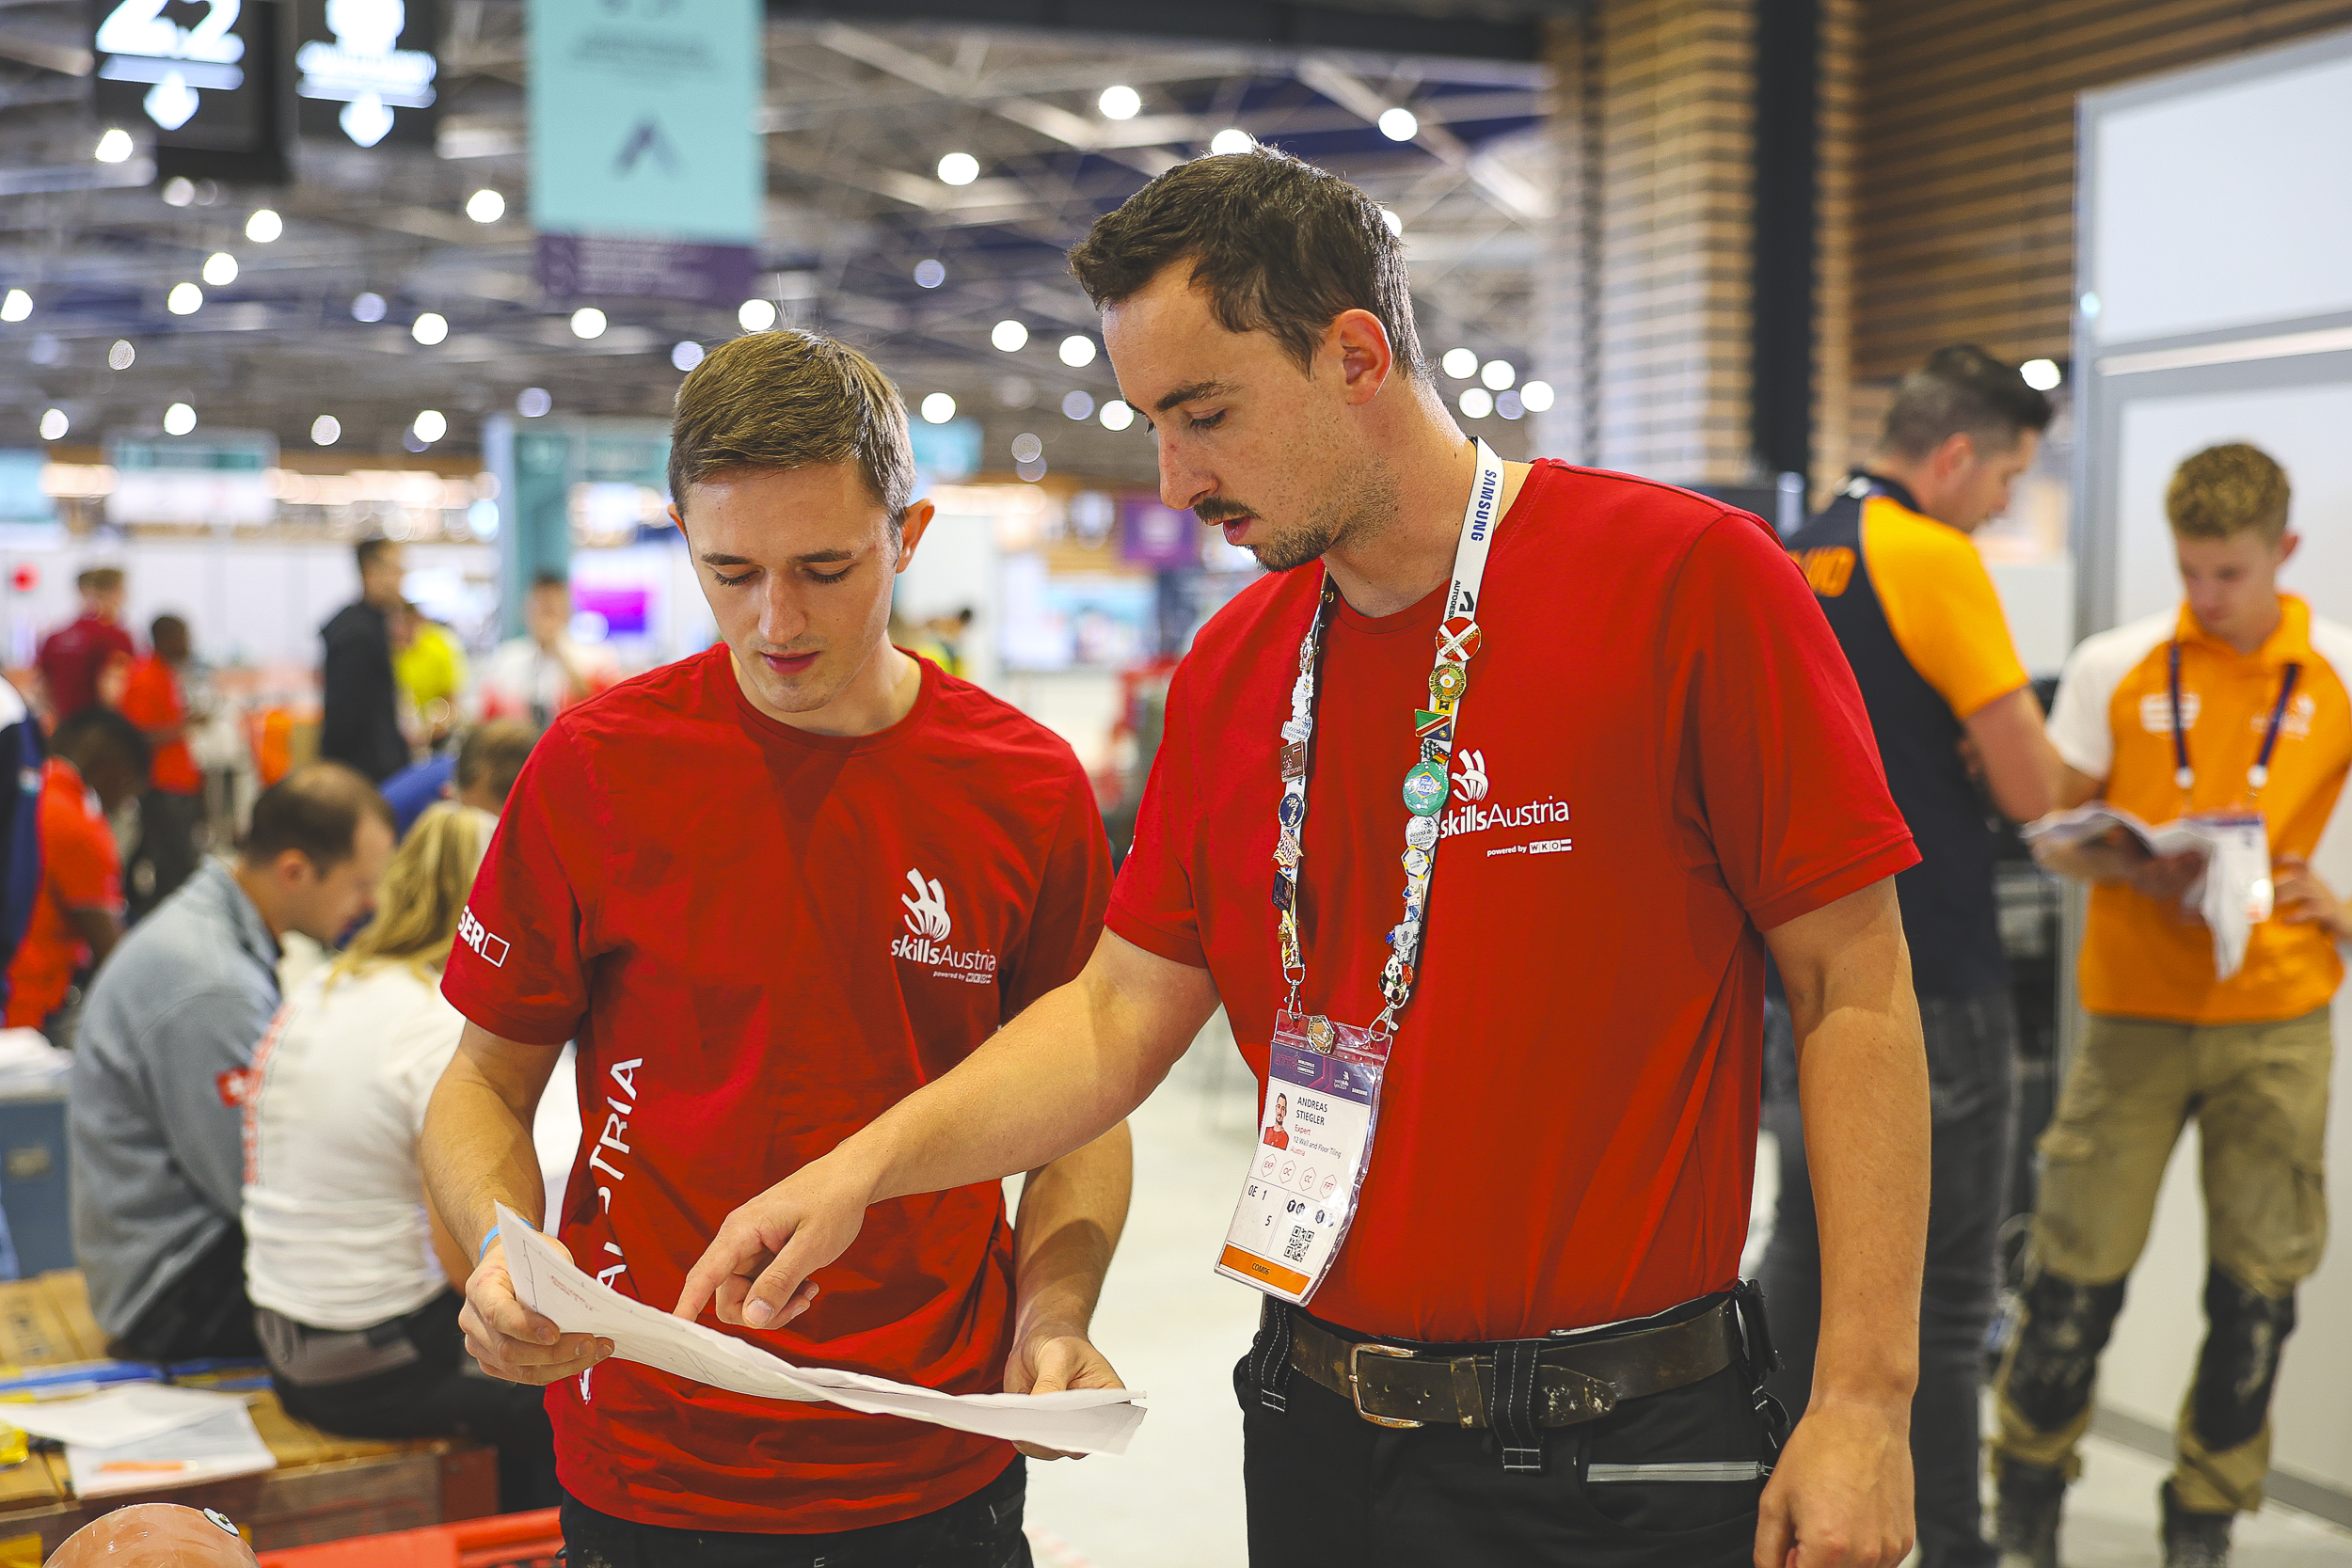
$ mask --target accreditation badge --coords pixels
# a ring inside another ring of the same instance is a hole
[[[1315,1016],[1278,1010],[1257,1147],[1216,1271],[1292,1304],[1304,1304],[1325,1277],[1353,1221],[1375,1129],[1390,1037]]]

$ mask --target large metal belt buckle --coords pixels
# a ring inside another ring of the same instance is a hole
[[[1348,1366],[1350,1394],[1357,1414],[1364,1420],[1384,1427],[1397,1429],[1416,1429],[1427,1424],[1418,1420],[1387,1418],[1371,1413],[1364,1406],[1359,1367],[1360,1356],[1369,1354],[1412,1360],[1414,1353],[1398,1347],[1370,1342],[1355,1342],[1350,1348]]]

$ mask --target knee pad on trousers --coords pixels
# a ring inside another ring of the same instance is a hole
[[[2217,1267],[2210,1269],[2203,1301],[2209,1328],[2201,1354],[2194,1389],[2192,1429],[2210,1452],[2223,1452],[2257,1436],[2266,1420],[2283,1343],[2296,1324],[2294,1294],[2279,1298],[2266,1297],[2245,1288]]]
[[[2098,1360],[2124,1298],[2125,1281],[2086,1286],[2038,1270],[2024,1291],[2025,1315],[2004,1390],[2010,1404],[2034,1427],[2047,1432],[2063,1429],[2088,1406]]]

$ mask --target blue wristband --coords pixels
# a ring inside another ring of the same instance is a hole
[[[501,1226],[495,1223],[483,1239],[477,1256],[477,1263],[481,1262],[486,1256],[487,1249],[491,1242],[499,1236]]]

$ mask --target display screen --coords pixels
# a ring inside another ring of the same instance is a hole
[[[368,148],[383,143],[433,144],[437,119],[438,0],[294,0],[294,87],[298,134]]]

